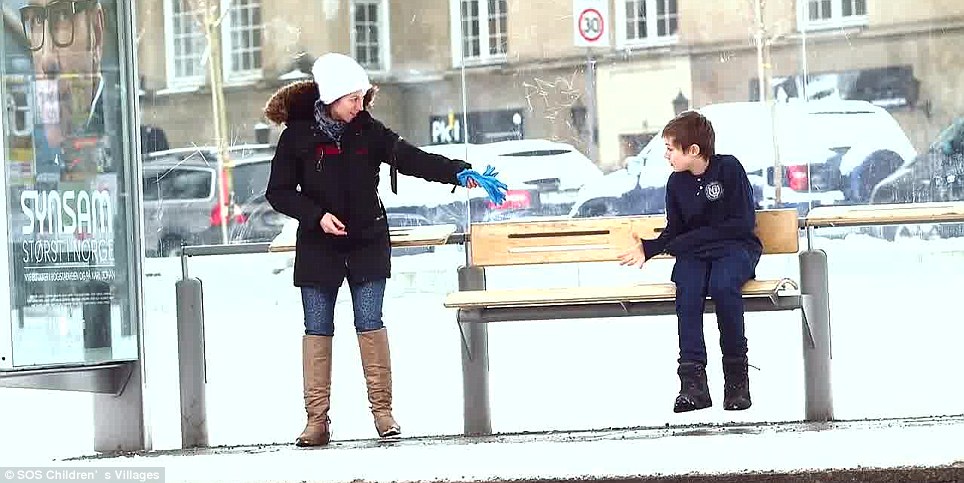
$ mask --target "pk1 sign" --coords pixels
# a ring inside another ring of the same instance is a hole
[[[581,47],[606,47],[610,45],[609,37],[610,21],[608,0],[573,0],[574,45]]]

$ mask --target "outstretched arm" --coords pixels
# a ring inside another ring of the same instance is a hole
[[[651,258],[664,252],[670,248],[679,235],[682,229],[683,223],[681,212],[671,194],[670,186],[672,178],[667,183],[665,197],[665,204],[667,223],[664,229],[656,239],[641,241],[646,260]]]
[[[682,218],[673,198],[669,187],[673,180],[671,176],[667,183],[665,202],[667,223],[664,229],[656,239],[648,240],[641,240],[634,234],[635,243],[632,248],[619,255],[620,265],[636,266],[640,268],[651,258],[667,250],[668,245],[677,237],[682,228]]]
[[[379,131],[386,149],[384,161],[391,165],[403,174],[441,183],[456,185],[460,184],[457,176],[462,170],[471,169],[471,165],[465,161],[450,159],[441,155],[428,153],[414,146],[390,129],[376,121],[376,127]]]

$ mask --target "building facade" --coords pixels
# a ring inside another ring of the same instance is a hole
[[[570,2],[495,0],[412,1],[364,0],[315,2],[250,0],[220,4],[228,11],[223,25],[225,94],[231,142],[252,142],[261,119],[259,111],[274,89],[291,80],[308,76],[311,59],[329,50],[352,54],[368,67],[381,89],[376,114],[419,145],[458,142],[467,134],[470,142],[479,143],[518,138],[547,138],[572,143],[606,170],[617,167],[674,114],[674,99],[696,108],[710,103],[759,100],[758,78],[761,73],[774,85],[768,94],[782,100],[801,97],[804,75],[810,76],[809,98],[835,97],[867,100],[889,108],[920,150],[964,107],[961,94],[951,87],[961,76],[958,44],[964,31],[964,4],[946,0],[929,0],[915,5],[871,0],[839,0],[764,2],[757,17],[757,1],[726,0],[709,4],[671,0],[608,0],[608,46],[588,49],[574,44],[573,6]],[[138,48],[145,120],[164,129],[173,146],[202,145],[214,138],[210,117],[200,114],[211,102],[203,29],[177,0],[138,1],[139,25]]]

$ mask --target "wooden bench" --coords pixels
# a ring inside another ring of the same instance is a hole
[[[635,243],[633,233],[642,239],[654,238],[665,226],[665,217],[657,216],[573,219],[472,224],[469,235],[469,265],[459,268],[459,291],[448,294],[443,302],[445,307],[456,309],[462,341],[464,431],[466,435],[491,434],[488,388],[488,343],[487,326],[490,322],[656,315],[675,314],[675,285],[670,282],[550,288],[490,289],[485,286],[485,267],[523,266],[588,262],[617,263],[619,254]],[[830,388],[829,313],[826,254],[818,250],[799,251],[800,227],[797,210],[758,210],[756,232],[762,241],[765,255],[799,255],[801,284],[794,280],[795,274],[771,280],[751,280],[742,288],[747,312],[802,309],[806,421],[826,421],[832,419],[832,400]],[[705,310],[713,311],[713,303],[709,301]]]
[[[644,239],[655,238],[665,226],[665,218],[661,216],[632,217],[567,219],[569,220],[472,224],[470,234],[470,249],[472,266],[479,267],[589,262],[617,262],[619,254],[634,244],[633,233]],[[463,322],[495,322],[499,321],[671,314],[675,312],[675,284],[668,282],[612,286],[518,289],[461,290],[448,295],[443,303],[446,307],[458,309],[458,321]],[[799,230],[796,210],[764,210],[757,213],[757,233],[763,244],[764,254],[797,254],[799,250]],[[790,277],[771,280],[751,280],[742,288],[748,311],[789,310],[801,307],[797,283]],[[712,303],[707,303],[707,311],[712,311]]]

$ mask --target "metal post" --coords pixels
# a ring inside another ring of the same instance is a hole
[[[201,281],[196,278],[183,278],[176,283],[179,384],[181,412],[181,448],[208,447],[208,435],[206,415],[205,392],[206,377],[203,322],[203,295]]]
[[[593,163],[600,164],[597,141],[597,101],[596,96],[597,92],[596,85],[596,62],[591,48],[586,48],[586,85],[585,90],[587,95],[586,110],[586,124],[589,136],[587,153],[586,154]]]
[[[820,422],[833,420],[833,405],[831,383],[831,336],[827,253],[822,250],[811,249],[800,253],[801,292],[803,305],[803,349],[806,404],[805,409],[806,420]]]
[[[112,385],[118,388],[117,394],[95,393],[94,398],[93,410],[94,422],[94,450],[100,452],[135,451],[151,448],[145,411],[142,361],[132,361],[130,371],[111,371]]]
[[[462,350],[463,391],[464,409],[464,435],[485,435],[492,434],[489,400],[488,365],[488,344],[487,323],[460,323],[460,329],[463,337]],[[458,269],[459,291],[485,290],[485,276],[483,267],[473,266],[465,266]]]

